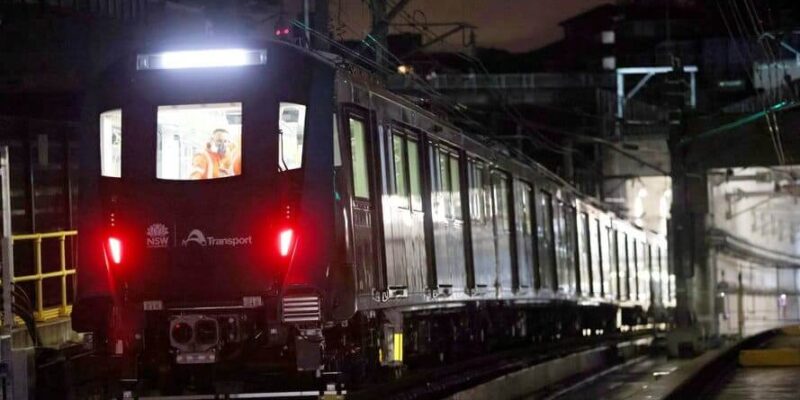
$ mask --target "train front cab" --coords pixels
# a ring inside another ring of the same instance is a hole
[[[188,368],[188,364],[223,365],[230,360],[262,357],[269,363],[315,370],[320,363],[321,329],[333,296],[344,315],[354,307],[347,299],[348,285],[327,285],[326,278],[340,276],[331,260],[334,256],[333,96],[334,66],[286,44],[262,44],[233,50],[149,52],[123,58],[103,75],[96,97],[98,128],[83,135],[82,148],[87,148],[83,160],[81,240],[77,298],[73,313],[73,328],[94,334],[97,347],[129,361],[139,359],[143,364]]]

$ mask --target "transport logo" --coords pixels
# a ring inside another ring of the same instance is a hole
[[[201,246],[207,246],[207,241],[203,232],[197,229],[193,229],[189,234],[186,239],[182,240],[182,246],[186,246],[190,243],[195,243]]]
[[[147,236],[146,243],[147,248],[153,249],[156,248],[164,248],[168,247],[169,243],[169,229],[164,224],[158,223],[154,223],[147,228],[146,233]]]
[[[194,243],[200,246],[206,247],[221,246],[225,246],[236,247],[242,245],[252,245],[252,236],[242,237],[230,237],[220,238],[208,236],[198,229],[193,229],[181,243],[184,247],[189,245],[189,243]]]

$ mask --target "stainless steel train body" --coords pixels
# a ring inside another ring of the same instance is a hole
[[[122,59],[106,72],[95,97],[99,129],[84,134],[82,169],[81,267],[73,322],[75,329],[94,333],[98,345],[113,356],[137,360],[138,365],[219,365],[253,359],[301,370],[338,369],[345,362],[399,366],[413,355],[440,351],[441,343],[480,344],[495,337],[552,339],[566,335],[595,335],[649,324],[673,303],[664,238],[643,231],[603,210],[545,168],[469,137],[444,119],[384,89],[367,75],[286,43],[253,43],[235,50],[151,52]],[[224,57],[236,57],[229,66]]]

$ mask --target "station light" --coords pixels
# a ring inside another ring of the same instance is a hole
[[[115,237],[109,237],[108,242],[108,246],[109,252],[111,259],[114,264],[120,264],[122,259],[122,244],[121,240]]]
[[[286,257],[290,252],[292,245],[294,233],[292,228],[288,228],[281,231],[279,235],[279,251],[281,256]]]
[[[137,70],[179,69],[227,67],[261,65],[265,65],[267,60],[267,53],[265,49],[210,49],[204,50],[174,51],[161,53],[143,54],[137,56]]]

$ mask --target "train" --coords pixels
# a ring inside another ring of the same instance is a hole
[[[452,120],[411,99],[388,91],[375,77],[338,57],[280,41],[149,49],[115,60],[101,76],[88,102],[98,123],[81,137],[80,233],[76,299],[72,314],[73,330],[86,333],[97,351],[121,362],[126,375],[138,380],[175,381],[174,374],[237,369],[246,364],[290,374],[363,376],[371,371],[457,359],[514,343],[543,342],[651,328],[667,322],[675,300],[665,238],[618,217],[539,164],[462,130]]]

